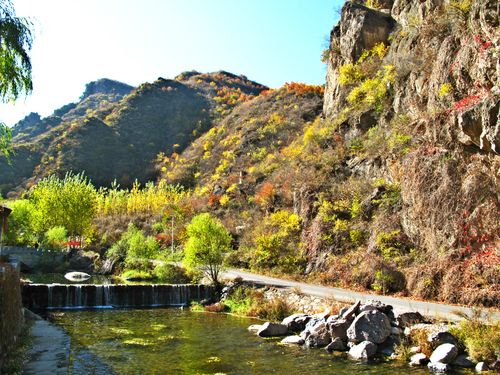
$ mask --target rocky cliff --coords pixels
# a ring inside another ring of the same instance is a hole
[[[500,64],[499,3],[495,1],[450,1],[430,0],[420,1],[397,0],[389,1],[346,2],[342,10],[341,20],[331,33],[324,111],[325,119],[339,123],[337,130],[352,154],[346,161],[350,172],[363,179],[381,178],[399,190],[400,200],[391,214],[376,218],[389,229],[372,228],[368,247],[402,272],[409,292],[420,297],[443,298],[453,302],[481,302],[487,304],[498,304],[498,273],[494,270],[499,261],[499,198],[498,179],[500,143]],[[406,243],[408,253],[414,253],[416,257],[405,265],[394,256],[384,256],[384,241],[380,233],[397,233],[396,249]]]

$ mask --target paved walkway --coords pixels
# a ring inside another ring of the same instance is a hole
[[[29,360],[24,369],[23,374],[30,375],[62,375],[68,373],[70,344],[70,338],[62,329],[43,319],[39,316],[25,309],[27,318],[34,320],[31,330],[32,340],[32,347],[28,352]]]
[[[469,308],[460,306],[429,302],[418,301],[404,298],[399,298],[353,291],[339,288],[329,287],[286,280],[261,275],[239,270],[231,269],[224,272],[223,277],[234,278],[238,276],[246,280],[268,285],[291,288],[299,288],[301,292],[306,294],[334,299],[342,302],[346,302],[350,303],[360,299],[363,302],[367,300],[374,299],[393,306],[397,310],[406,310],[417,311],[426,316],[452,321],[457,321],[461,319],[457,312],[462,314],[473,315],[473,310]],[[486,309],[481,309],[483,317],[489,316],[495,321],[500,321],[500,313]]]

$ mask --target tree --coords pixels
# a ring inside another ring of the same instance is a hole
[[[205,274],[216,286],[220,284],[219,279],[220,273],[223,268],[225,254],[231,250],[231,243],[232,239],[230,234],[220,221],[212,217],[207,213],[196,215],[187,227],[188,240],[184,249],[184,264],[189,269],[201,269]]]
[[[44,179],[34,186],[30,192],[30,200],[33,204],[35,208],[33,220],[34,227],[37,232],[41,234],[54,227],[61,226],[65,227],[69,236],[82,236],[86,234],[91,226],[97,210],[97,192],[95,188],[87,178],[82,174],[75,175],[68,173],[63,180],[55,176],[51,176]]]
[[[32,91],[31,62],[28,52],[30,51],[32,44],[32,24],[28,19],[16,16],[15,11],[10,0],[0,0],[0,101],[5,102],[17,99],[22,93],[28,94]],[[0,154],[9,157],[11,134],[10,129],[4,124],[0,122]]]

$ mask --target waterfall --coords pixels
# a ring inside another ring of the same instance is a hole
[[[67,309],[90,308],[123,308],[169,306],[186,306],[192,301],[198,301],[211,298],[215,292],[213,287],[202,285],[171,285],[167,284],[141,285],[108,284],[102,285],[80,284],[76,285],[56,284],[27,284],[22,286],[23,300],[25,307],[36,310],[45,309]]]
[[[48,291],[47,289],[48,294],[47,301],[47,306],[52,306],[53,304],[53,295],[52,291],[53,285],[51,284],[52,285],[48,285]]]

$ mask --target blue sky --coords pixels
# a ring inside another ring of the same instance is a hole
[[[135,86],[144,82],[150,82],[159,77],[172,78],[183,71],[194,69],[203,72],[226,70],[236,74],[243,74],[256,81],[274,88],[291,81],[324,84],[326,69],[320,58],[331,29],[338,20],[343,0],[70,0],[13,0],[18,16],[31,16],[35,25],[35,37],[32,55],[34,90],[31,95],[12,104],[0,104],[0,119],[11,126],[30,112],[39,112],[43,117],[51,114],[54,109],[78,99],[88,82],[105,77],[121,81]]]

